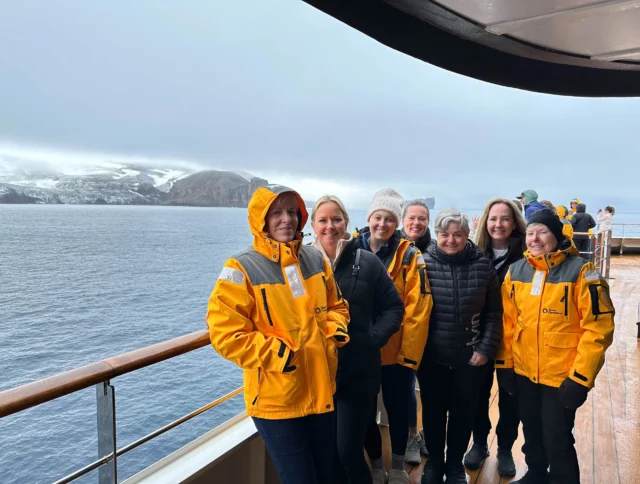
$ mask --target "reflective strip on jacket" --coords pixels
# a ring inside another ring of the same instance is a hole
[[[401,329],[391,337],[381,351],[382,365],[400,364],[416,370],[420,364],[426,344],[429,330],[429,320],[433,304],[429,283],[426,273],[424,260],[420,252],[409,240],[401,238],[392,260],[387,269],[405,306],[405,313],[402,324]]]
[[[527,251],[524,259],[511,265],[502,287],[504,314],[504,336],[496,361],[496,368],[514,368],[516,373],[528,378],[533,382],[558,388],[566,376],[584,386],[591,388],[598,373],[604,364],[605,352],[612,342],[613,338],[615,311],[609,295],[609,286],[592,264],[578,256],[574,245],[567,249],[540,256],[534,257]]]
[[[347,326],[349,319],[348,306],[335,283],[331,268],[317,249],[301,244],[302,234],[300,230],[307,222],[307,213],[302,200],[298,194],[285,187],[270,186],[259,188],[254,194],[249,204],[249,222],[254,238],[253,245],[227,260],[217,281],[209,301],[207,319],[212,346],[222,356],[244,369],[244,397],[248,415],[268,419],[285,419],[332,411],[337,367],[337,347],[348,342]],[[270,206],[280,193],[292,191],[298,198],[300,212],[296,240],[288,244],[280,243],[270,238],[264,230],[266,216]],[[285,365],[292,351],[293,355],[285,373]]]

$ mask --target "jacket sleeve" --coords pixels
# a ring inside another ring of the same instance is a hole
[[[422,358],[426,344],[429,330],[429,323],[433,302],[424,260],[420,252],[418,250],[407,269],[404,296],[405,317],[402,324],[403,328],[401,345],[397,358],[397,363],[417,370]]]
[[[514,328],[517,323],[518,311],[512,293],[512,284],[509,271],[506,276],[501,289],[501,294],[503,306],[503,316],[502,320],[503,328],[503,335],[498,350],[495,361],[495,368],[513,368],[513,362],[512,343]]]
[[[609,294],[609,287],[606,280],[602,279],[592,263],[588,262],[583,266],[578,280],[577,303],[581,319],[580,325],[583,332],[577,348],[577,355],[568,376],[575,382],[592,389],[596,377],[604,363],[606,350],[611,344],[613,340],[615,310]]]
[[[589,229],[594,228],[596,226],[596,222],[595,221],[591,215],[589,215],[588,226]]]
[[[269,371],[281,372],[284,368],[291,350],[280,340],[272,336],[267,336],[256,329],[251,319],[251,315],[255,307],[255,301],[252,288],[242,267],[235,259],[228,259],[217,281],[209,300],[206,319],[213,348],[222,356],[244,369],[262,368]]]
[[[337,285],[331,268],[326,260],[324,260],[324,277],[326,282],[327,296],[327,337],[333,337],[338,347],[343,346],[349,341],[348,329],[348,325],[350,321],[349,308],[347,301],[343,297]]]
[[[372,271],[375,275],[375,298],[376,312],[372,332],[372,342],[377,348],[381,348],[387,343],[391,336],[397,332],[401,326],[405,311],[404,304],[394,284],[382,262],[377,257],[371,259],[376,271]]]
[[[484,308],[481,316],[484,323],[481,336],[480,342],[473,350],[493,360],[499,347],[500,343],[503,338],[503,309],[501,291],[500,285],[495,268],[491,265],[490,269],[486,297]]]

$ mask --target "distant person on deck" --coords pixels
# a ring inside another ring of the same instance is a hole
[[[338,360],[338,347],[348,343],[347,327],[349,320],[348,305],[338,289],[330,265],[316,248],[302,245],[302,229],[308,220],[305,205],[298,192],[279,185],[270,185],[255,190],[248,207],[249,224],[254,240],[252,245],[226,261],[209,300],[207,318],[211,342],[217,353],[244,369],[244,397],[247,415],[251,416],[272,458],[282,482],[288,484],[325,484],[330,482],[335,451],[335,425],[334,398]]]
[[[400,224],[404,200],[399,193],[391,189],[382,189],[375,194],[369,206],[367,217],[368,226],[357,235],[356,241],[362,248],[375,254],[385,266],[404,304],[405,313],[400,331],[392,336],[388,343],[381,349],[382,363],[382,398],[388,415],[392,457],[392,467],[387,476],[383,459],[382,436],[374,415],[370,420],[365,446],[372,468],[373,483],[378,484],[408,484],[409,478],[404,466],[409,430],[409,388],[415,383],[414,374],[421,362],[429,330],[429,319],[433,303],[423,258],[419,250],[397,230]]]
[[[525,211],[524,215],[526,220],[530,219],[529,218],[535,211],[547,208],[547,207],[538,201],[538,195],[536,191],[529,189],[530,190],[525,190],[520,194],[519,198],[523,206]]]
[[[581,254],[581,256],[587,260],[589,260],[591,255],[590,252],[590,237],[588,234],[589,230],[595,227],[596,223],[592,216],[586,212],[586,205],[582,203],[578,203],[576,208],[576,212],[571,219],[571,223],[573,228],[574,233],[573,240],[576,247]]]
[[[597,215],[597,221],[599,225],[598,230],[599,232],[603,232],[609,230],[611,230],[612,226],[612,220],[615,213],[615,208],[611,206],[607,206],[606,205],[604,215],[601,209],[598,210]]]
[[[366,434],[371,420],[375,419],[377,395],[381,384],[381,349],[400,328],[404,314],[404,304],[382,262],[372,253],[363,249],[359,242],[348,232],[349,216],[341,200],[333,194],[322,197],[314,204],[311,215],[311,222],[314,233],[312,245],[320,251],[334,270],[334,277],[344,297],[348,301],[350,318],[349,328],[350,342],[339,350],[338,369],[336,384],[337,455],[334,464],[333,484],[373,484],[373,479],[363,451]]]
[[[511,484],[580,484],[580,473],[573,432],[576,411],[585,401],[604,362],[606,349],[612,344],[614,327],[614,308],[610,299],[608,285],[591,262],[585,262],[562,233],[562,224],[556,214],[549,210],[542,210],[533,214],[527,225],[525,259],[512,264],[502,286],[502,297],[504,308],[504,336],[496,360],[498,382],[501,390],[517,397],[525,441],[523,448],[528,469],[525,476]]]
[[[569,211],[566,206],[560,205],[556,207],[556,212],[559,218],[563,225],[563,233],[566,238],[572,240],[573,238],[573,227],[570,221],[568,220],[567,215]]]

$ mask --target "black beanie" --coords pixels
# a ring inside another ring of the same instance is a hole
[[[555,211],[548,209],[541,209],[530,215],[527,226],[534,224],[542,224],[549,228],[556,239],[559,246],[565,238],[563,231],[563,225]]]

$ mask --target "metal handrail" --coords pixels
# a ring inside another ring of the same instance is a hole
[[[210,344],[209,331],[202,330],[140,349],[125,353],[56,375],[0,392],[0,418],[4,417],[95,385],[110,387],[109,380],[113,378],[172,358],[195,350]],[[88,465],[58,480],[54,484],[67,484],[99,468],[103,472],[102,466],[110,463],[117,470],[116,461],[117,457],[125,454],[154,438],[242,393],[244,389],[241,387],[194,411],[116,450],[115,445],[115,414],[112,415],[113,429],[112,451]],[[100,482],[112,482],[111,480],[104,480],[101,475]],[[115,473],[112,481],[116,482]],[[105,472],[105,479],[109,478]],[[115,404],[113,399],[113,410]]]
[[[243,388],[241,387],[224,396],[174,421],[117,450],[116,457],[123,455],[143,444],[181,424],[211,409],[243,392]],[[113,453],[103,457],[65,477],[54,482],[54,484],[67,484],[113,460]]]
[[[210,344],[209,333],[206,329],[109,358],[53,376],[0,392],[0,418],[13,414],[32,407],[109,380],[116,377],[192,351]]]

